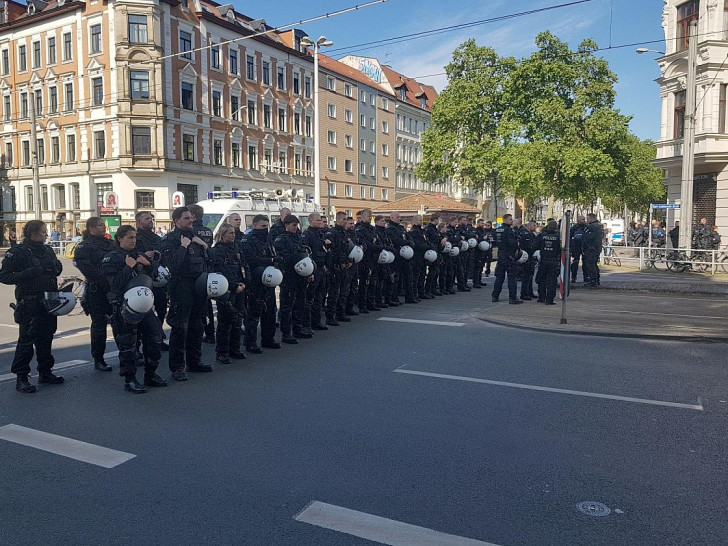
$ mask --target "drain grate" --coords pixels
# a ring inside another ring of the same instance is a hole
[[[596,501],[584,501],[577,504],[577,509],[581,512],[589,516],[596,517],[603,517],[607,516],[611,513],[611,509],[604,504]]]

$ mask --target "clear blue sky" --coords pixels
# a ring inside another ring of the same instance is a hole
[[[455,47],[468,38],[475,38],[479,44],[493,47],[500,55],[527,56],[534,48],[534,38],[540,31],[549,30],[574,47],[585,38],[593,38],[601,48],[626,44],[662,40],[645,46],[664,52],[664,35],[661,23],[663,0],[595,0],[582,4],[444,33],[425,38],[374,47],[354,47],[364,43],[447,26],[471,22],[567,3],[572,0],[389,0],[388,2],[317,22],[300,26],[313,37],[324,35],[335,42],[330,54],[337,58],[349,53],[375,57],[398,71],[441,89],[447,84],[445,76],[424,77],[443,72],[443,66],[447,64]],[[654,54],[637,55],[633,46],[599,52],[619,78],[617,86],[617,107],[626,115],[632,116],[631,129],[638,137],[656,140],[659,136],[660,112],[659,88],[654,80],[660,76]],[[269,25],[281,26],[361,4],[367,0],[274,0],[262,3],[244,3],[240,0],[234,4],[239,11],[254,18],[265,18]]]

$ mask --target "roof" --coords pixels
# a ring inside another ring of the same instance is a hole
[[[406,102],[412,106],[422,109],[420,101],[420,96],[425,96],[427,100],[427,106],[424,110],[431,111],[432,106],[437,97],[437,93],[434,87],[422,84],[413,79],[395,71],[386,65],[382,65],[382,70],[390,84],[394,89],[398,89],[404,85],[406,88]]]
[[[389,90],[368,77],[358,70],[325,55],[319,53],[319,63],[321,67],[328,70],[372,88],[376,89],[381,92],[391,96],[393,95]]]
[[[429,193],[416,193],[392,202],[383,204],[374,208],[374,212],[387,211],[413,211],[418,212],[423,209],[429,213],[445,211],[468,213],[477,214],[481,212],[478,208],[445,196],[443,194]]]

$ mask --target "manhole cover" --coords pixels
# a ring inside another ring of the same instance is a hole
[[[612,511],[604,504],[599,502],[593,501],[585,501],[577,504],[578,510],[585,514],[589,516],[600,517],[604,517],[609,515]]]

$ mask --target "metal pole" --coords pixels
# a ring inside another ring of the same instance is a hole
[[[650,248],[651,250],[652,244],[652,236],[653,214],[653,206],[651,203],[650,208],[649,217],[648,238],[648,248]]]
[[[564,216],[561,235],[563,243],[562,260],[562,283],[563,287],[562,302],[562,306],[560,324],[567,324],[566,309],[567,311],[567,303],[570,287],[570,263],[571,259],[570,252],[570,229],[571,225],[572,211],[567,210]]]
[[[689,26],[689,39],[686,100],[684,127],[683,157],[682,170],[681,197],[680,222],[680,247],[687,249],[691,248],[693,194],[695,125],[696,115],[696,71],[697,49],[697,21],[692,21]]]
[[[319,206],[321,205],[321,192],[320,169],[320,133],[319,88],[319,53],[320,45],[314,42],[314,134],[314,203]]]
[[[30,89],[29,97],[30,107],[30,117],[31,125],[30,132],[31,160],[33,183],[33,196],[34,216],[36,220],[41,220],[41,202],[39,176],[38,153],[38,146],[36,132],[35,89]]]

